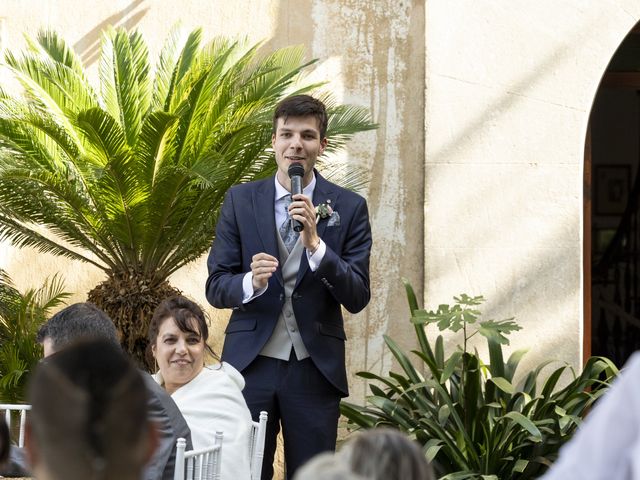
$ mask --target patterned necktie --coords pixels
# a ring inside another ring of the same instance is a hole
[[[294,231],[292,227],[292,223],[288,211],[289,207],[292,202],[291,195],[287,195],[284,199],[284,208],[286,215],[286,219],[280,227],[279,232],[284,244],[290,254],[295,245],[299,236],[299,233]]]

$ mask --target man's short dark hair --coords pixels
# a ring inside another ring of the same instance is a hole
[[[50,338],[55,352],[81,339],[102,339],[119,345],[117,330],[108,315],[91,302],[71,304],[56,314],[39,329],[37,336],[37,341],[42,344],[46,338]]]
[[[277,122],[280,117],[286,121],[288,117],[305,117],[312,116],[317,119],[320,135],[320,139],[324,139],[326,135],[328,123],[328,117],[325,106],[320,100],[308,95],[301,94],[285,98],[276,105],[273,118],[273,129],[272,133],[275,134],[277,129]]]
[[[119,478],[139,478],[131,475],[141,472],[149,452],[150,431],[147,416],[147,390],[140,373],[118,346],[107,340],[87,340],[74,344],[49,357],[36,368],[30,380],[29,389],[29,400],[32,406],[29,418],[29,428],[39,464],[53,479],[86,478],[104,479]]]

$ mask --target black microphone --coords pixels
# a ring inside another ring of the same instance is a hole
[[[302,184],[302,180],[304,175],[304,167],[298,163],[294,163],[289,166],[288,170],[288,174],[291,180],[291,195],[302,194],[303,188]],[[301,232],[304,227],[302,223],[292,218],[291,217],[292,227],[295,232]]]

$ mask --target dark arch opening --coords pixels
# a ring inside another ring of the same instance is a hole
[[[634,351],[640,349],[640,113],[640,22],[627,35],[616,51],[606,70],[596,95],[591,113],[585,154],[585,356],[602,355],[612,359],[618,366],[622,365]]]

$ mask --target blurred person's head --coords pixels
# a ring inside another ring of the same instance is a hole
[[[92,479],[97,480],[117,479],[126,480],[139,479],[145,463],[151,456],[156,444],[156,434],[148,419],[147,410],[147,390],[138,369],[125,356],[119,347],[109,340],[85,340],[71,345],[50,356],[37,367],[30,380],[28,394],[32,409],[27,423],[25,446],[36,477],[40,480]]]
[[[377,428],[364,431],[352,437],[345,442],[338,455],[346,461],[352,471],[368,479],[375,480],[431,480],[435,478],[432,468],[419,445],[401,432],[390,428]]]
[[[315,456],[295,472],[294,480],[367,480],[367,479],[353,472],[346,461],[342,458],[332,453],[326,452]]]
[[[108,315],[92,303],[84,302],[70,305],[52,316],[39,330],[37,336],[37,341],[43,345],[45,358],[54,353],[81,339],[101,339],[119,345],[117,330]]]
[[[205,364],[205,353],[217,358],[215,354],[207,344],[208,336],[208,327],[203,310],[194,302],[182,296],[176,296],[165,300],[156,308],[149,326],[148,336],[151,352],[157,363],[163,385],[167,392],[172,393],[177,389],[194,379],[202,370]]]

